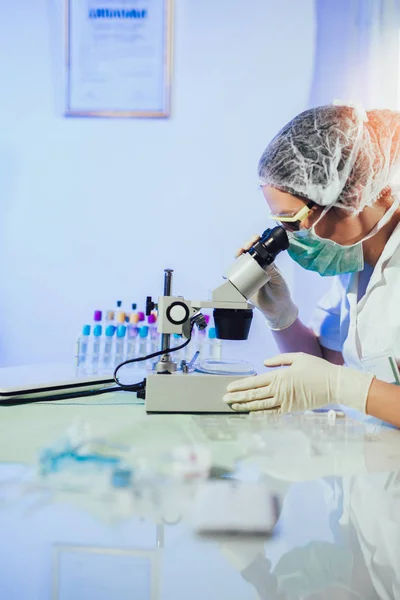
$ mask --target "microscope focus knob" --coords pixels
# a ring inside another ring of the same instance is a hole
[[[183,302],[176,301],[171,303],[166,312],[166,316],[169,321],[175,325],[182,325],[188,320],[190,316],[190,312],[188,306]]]
[[[146,298],[146,316],[150,316],[152,312],[156,307],[156,304],[152,301],[152,297],[151,296]]]

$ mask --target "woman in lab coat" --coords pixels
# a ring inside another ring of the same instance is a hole
[[[264,315],[283,354],[264,362],[267,367],[286,366],[230,384],[225,400],[237,411],[268,411],[281,413],[311,409],[330,404],[345,404],[400,427],[400,390],[396,363],[400,363],[400,193],[395,189],[396,177],[400,171],[400,113],[387,110],[366,111],[356,106],[332,105],[308,110],[297,116],[280,131],[265,150],[259,162],[259,176],[263,193],[275,220],[287,230],[290,239],[289,254],[298,264],[323,276],[334,276],[332,290],[318,303],[309,328],[302,323],[283,276],[273,264],[267,269],[271,280],[251,299]],[[252,239],[241,251],[254,243]]]

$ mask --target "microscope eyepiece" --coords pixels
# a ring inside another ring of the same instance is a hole
[[[285,230],[282,227],[278,226],[274,228],[265,230],[258,241],[252,246],[248,252],[257,262],[260,266],[264,269],[274,261],[276,257],[280,252],[288,249],[289,245],[289,240]]]

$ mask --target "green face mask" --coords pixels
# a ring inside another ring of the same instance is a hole
[[[289,239],[290,243],[288,252],[292,259],[305,269],[317,272],[322,276],[331,276],[362,271],[364,267],[364,260],[362,242],[368,239],[377,233],[390,219],[399,206],[399,200],[396,200],[369,234],[364,238],[355,244],[350,246],[343,246],[329,239],[319,237],[315,232],[315,225],[310,229],[305,229],[289,233]],[[320,219],[326,214],[324,212]]]
[[[364,264],[362,241],[352,246],[342,246],[331,240],[321,238],[311,229],[305,229],[300,231],[289,234],[290,243],[288,252],[292,259],[305,269],[318,272],[322,276],[333,276],[341,274],[356,272],[363,270]]]

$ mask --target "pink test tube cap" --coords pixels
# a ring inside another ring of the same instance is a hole
[[[98,310],[97,309],[94,313],[94,321],[98,322],[102,320],[102,311]]]
[[[145,314],[142,312],[138,311],[139,320],[140,322],[145,321]]]

